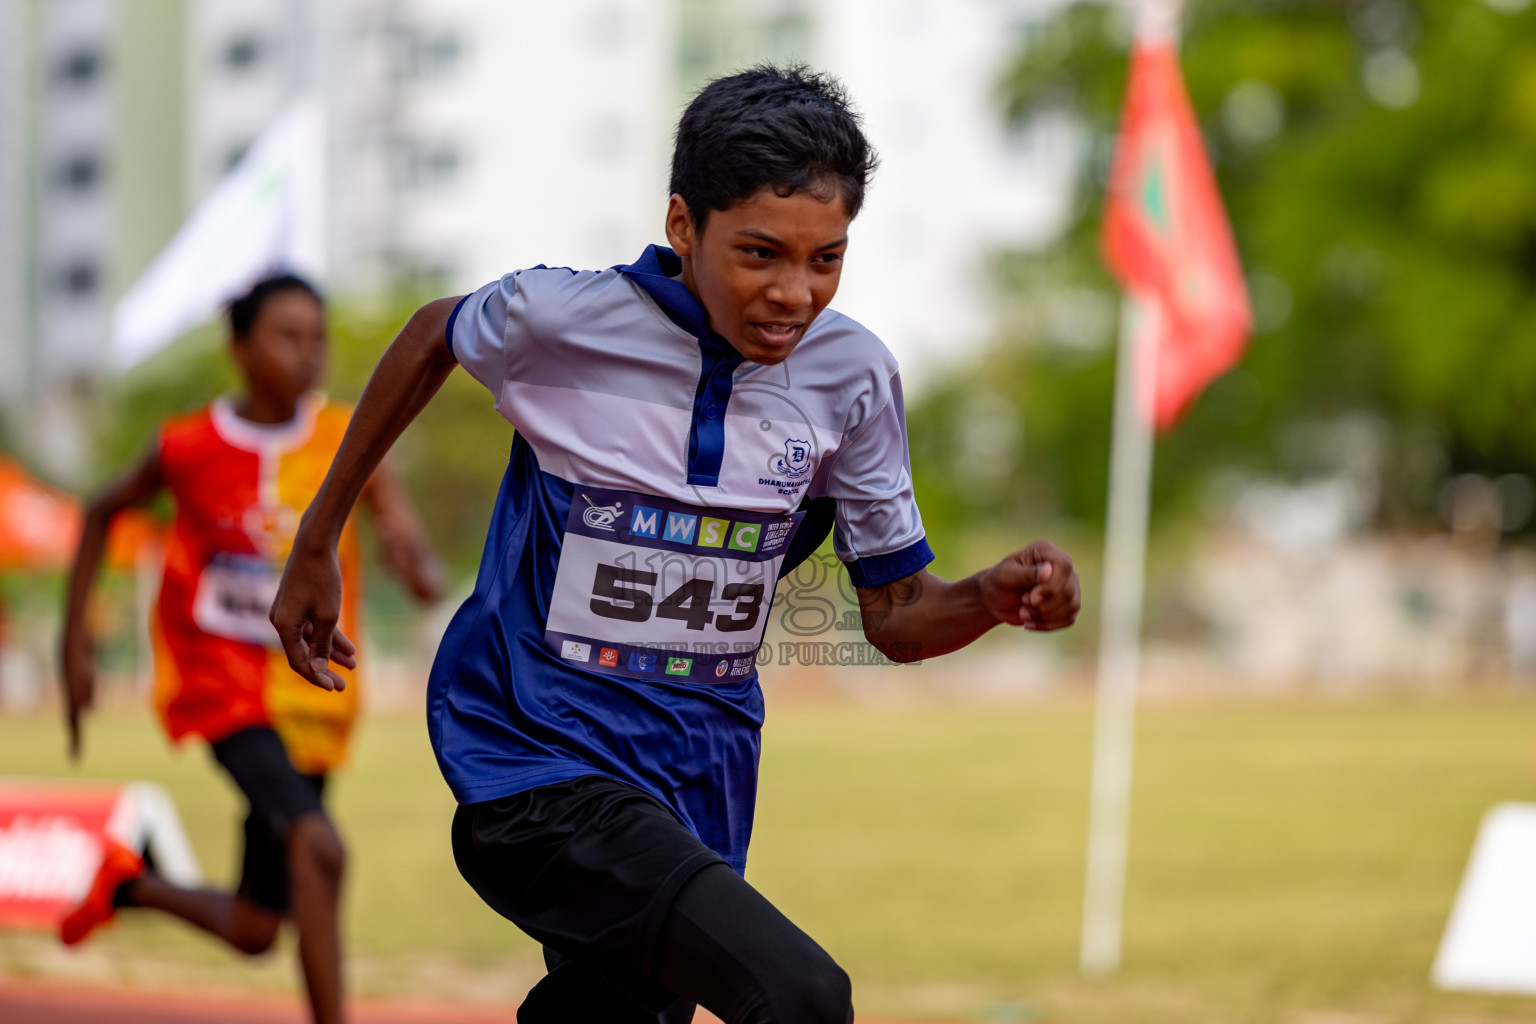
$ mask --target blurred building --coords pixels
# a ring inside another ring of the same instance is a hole
[[[68,475],[84,463],[89,432],[89,393],[98,380],[113,298],[172,234],[187,209],[181,174],[182,4],[176,0],[145,0],[134,4],[129,18],[116,0],[0,0],[0,226],[0,422],[33,456],[59,475]]]
[[[29,347],[21,343],[29,330],[29,254],[30,221],[27,186],[30,157],[30,113],[28,81],[29,27],[26,9],[14,0],[0,0],[0,408],[13,409],[21,400],[27,382]]]
[[[331,0],[327,3],[275,3],[270,0],[196,0],[191,8],[190,175],[195,197],[211,190],[291,96],[312,88],[324,97],[329,119],[329,277],[341,291],[375,291],[404,284],[430,293],[475,286],[515,266],[533,262],[609,266],[649,239],[664,187],[665,129],[673,85],[670,5],[646,0],[569,0],[560,4],[458,0]]]
[[[470,289],[517,267],[541,263],[593,269],[628,262],[661,234],[675,85],[675,13],[671,3],[648,0],[567,0],[563,3],[436,1],[415,5],[409,27],[399,38],[397,84],[401,98],[388,165],[395,212],[386,221],[398,235],[393,243],[405,261],[415,261],[428,285],[435,291]],[[358,224],[379,221],[376,212],[358,207],[353,215]]]
[[[432,293],[473,287],[513,267],[538,262],[600,267],[628,260],[659,232],[676,83],[672,5],[644,0],[569,0],[561,3],[383,0],[0,0],[0,224],[5,224],[0,263],[0,401],[9,435],[57,476],[79,476],[87,466],[88,396],[102,371],[113,303],[293,96],[320,92],[328,109],[329,287],[341,294],[379,294],[392,287]]]
[[[1038,245],[1055,231],[1068,202],[1078,134],[1065,122],[1010,126],[1001,114],[996,85],[1020,38],[1048,0],[561,0],[0,0],[0,223],[8,225],[0,254],[0,397],[12,438],[57,475],[79,477],[88,467],[86,400],[100,376],[113,303],[292,97],[314,91],[327,109],[327,286],[340,295],[467,290],[515,267],[537,264],[602,267],[628,261],[661,234],[671,133],[682,104],[706,78],[763,59],[804,59],[844,78],[885,161],[856,230],[839,308],[880,332],[909,367],[939,361],[983,339],[992,324],[988,256],[999,248]]]

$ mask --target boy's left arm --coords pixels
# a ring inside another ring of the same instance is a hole
[[[1069,555],[1042,539],[1008,556],[990,568],[958,581],[948,582],[924,570],[886,586],[857,590],[866,638],[892,661],[909,662],[940,656],[966,646],[1000,622],[1037,631],[1057,630],[1072,625],[1080,609],[1080,586]]]
[[[399,479],[388,462],[382,462],[375,471],[362,495],[371,515],[384,563],[419,602],[432,603],[440,597],[444,587],[444,572],[417,511],[410,501]]]

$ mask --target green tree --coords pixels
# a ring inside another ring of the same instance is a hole
[[[1242,367],[1214,384],[1158,448],[1154,507],[1165,525],[1188,514],[1221,468],[1300,476],[1332,468],[1326,425],[1348,417],[1378,425],[1382,524],[1420,523],[1432,516],[1437,488],[1446,472],[1532,472],[1536,464],[1536,139],[1536,13],[1519,0],[1194,0],[1186,14],[1181,50],[1189,91],[1204,131],[1250,279],[1258,326]],[[940,530],[969,531],[1019,506],[1096,525],[1103,516],[1117,291],[1101,265],[1097,241],[1103,191],[1123,94],[1131,32],[1120,6],[1080,4],[1066,8],[1026,39],[1001,89],[1015,118],[1049,109],[1069,109],[1091,136],[1072,228],[1046,252],[1005,254],[997,261],[999,278],[1017,312],[997,346],[914,408],[915,458]],[[957,474],[976,393],[1001,395],[1022,409],[1025,445],[1014,477],[989,493]]]

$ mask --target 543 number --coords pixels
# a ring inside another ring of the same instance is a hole
[[[721,593],[721,600],[737,602],[730,615],[718,615],[709,609],[714,596],[714,580],[696,578],[688,580],[656,605],[650,592],[637,588],[654,586],[659,578],[655,572],[606,564],[597,564],[589,609],[595,614],[607,618],[631,622],[643,622],[655,617],[682,621],[688,629],[701,631],[711,624],[720,632],[737,632],[751,630],[758,623],[764,594],[763,583],[727,583]]]

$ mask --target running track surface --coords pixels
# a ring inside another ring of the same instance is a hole
[[[306,1018],[297,999],[262,994],[119,991],[94,988],[67,988],[56,984],[40,985],[0,982],[0,1020],[7,1024],[218,1024],[304,1024]],[[359,1003],[352,1006],[352,1024],[515,1024],[515,1011],[473,1007]]]
[[[229,1024],[303,1024],[307,1019],[297,1001],[268,995],[244,995],[236,993],[161,993],[66,987],[0,980],[0,1022],[7,1024]],[[350,1007],[350,1024],[515,1024],[515,1010],[456,1005],[357,1002]],[[719,1024],[716,1018],[700,1010],[694,1024]]]
[[[56,984],[40,985],[0,981],[0,1020],[7,1024],[219,1024],[303,1024],[307,1019],[297,999],[262,994],[119,991],[94,988],[67,988]],[[459,1005],[357,1002],[350,1007],[351,1024],[515,1024],[515,1010]],[[700,1013],[695,1024],[717,1024],[713,1018]]]

